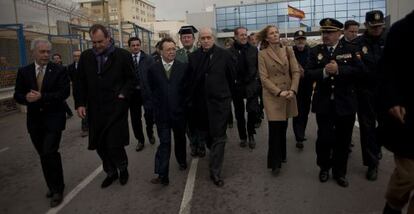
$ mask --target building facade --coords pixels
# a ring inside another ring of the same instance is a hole
[[[229,32],[238,26],[242,26],[246,27],[251,31],[259,30],[270,24],[277,25],[283,32],[283,29],[295,29],[303,27],[310,29],[315,26],[319,26],[319,21],[323,18],[329,17],[337,19],[342,22],[351,19],[355,20],[361,23],[365,22],[365,12],[376,9],[382,11],[386,14],[387,0],[302,0],[298,1],[281,1],[273,2],[267,1],[262,3],[250,4],[242,4],[238,5],[215,7],[216,28],[218,32]],[[287,4],[305,12],[305,18],[301,20],[287,16]]]

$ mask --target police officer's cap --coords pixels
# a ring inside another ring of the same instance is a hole
[[[303,30],[299,30],[295,32],[294,35],[294,40],[296,40],[302,38],[306,39],[306,35],[304,31]]]
[[[385,24],[384,15],[382,11],[378,10],[372,10],[374,11],[369,11],[367,12],[365,17],[365,21],[367,25],[373,27],[373,26],[377,26],[384,25]]]
[[[191,34],[195,35],[193,34],[198,32],[198,31],[194,26],[190,25],[186,26],[182,26],[179,31],[178,33],[181,35],[184,34]]]
[[[325,18],[321,20],[319,24],[320,24],[320,31],[325,32],[332,32],[341,30],[343,28],[343,24],[339,21],[335,19],[331,18]]]

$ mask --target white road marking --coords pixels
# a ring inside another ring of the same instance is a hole
[[[192,160],[190,169],[188,175],[185,188],[184,191],[183,197],[180,208],[179,214],[190,214],[191,212],[191,205],[190,203],[192,199],[195,183],[196,175],[198,164],[198,158],[196,158]]]
[[[69,193],[65,196],[63,201],[59,206],[49,209],[49,211],[45,214],[55,214],[57,213],[66,205],[83,189],[101,172],[102,172],[103,168],[101,164],[97,169],[96,169],[87,177],[80,183]]]
[[[1,153],[8,150],[9,148],[10,147],[6,147],[2,149],[1,148],[0,153]]]
[[[359,122],[357,121],[356,120],[354,125],[359,128]]]

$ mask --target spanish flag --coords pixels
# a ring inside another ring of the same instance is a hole
[[[298,9],[289,5],[288,6],[288,16],[297,18],[301,19],[305,18],[305,15],[304,11]]]

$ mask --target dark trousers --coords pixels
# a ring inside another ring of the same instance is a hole
[[[268,150],[267,167],[271,169],[280,168],[281,168],[281,164],[282,160],[286,159],[286,134],[288,123],[287,121],[268,121],[268,131],[269,137],[268,142],[269,146]]]
[[[379,162],[378,155],[380,152],[380,147],[376,140],[375,125],[376,127],[376,116],[374,104],[374,93],[367,91],[362,90],[358,92],[358,117],[360,132],[360,138],[363,161],[364,166],[373,167],[377,167]]]
[[[332,167],[332,172],[335,177],[344,177],[346,174],[349,149],[350,144],[352,139],[352,135],[355,119],[355,115],[339,116],[335,113],[334,107],[332,105],[330,112],[327,114],[316,114],[316,118],[318,127],[316,144],[317,162],[318,166],[323,170],[328,170]]]
[[[66,101],[65,100],[64,105],[65,111],[67,115],[73,116],[73,113]]]
[[[64,182],[62,164],[60,153],[58,152],[59,146],[61,139],[61,131],[57,131],[53,132],[49,131],[39,128],[40,129],[31,132],[30,135],[32,141],[38,154],[39,154],[42,168],[45,180],[49,189],[52,193],[62,193],[64,189]]]
[[[86,114],[86,117],[81,119],[81,127],[82,131],[87,131],[89,130],[88,119],[88,114]]]
[[[310,108],[312,92],[312,83],[306,80],[302,79],[301,79],[297,96],[298,115],[297,116],[293,118],[293,130],[295,135],[296,141],[304,141],[305,135],[305,131],[307,126],[309,111],[310,113]]]
[[[249,111],[248,107],[254,104],[251,103],[254,102],[254,98],[248,98],[247,101],[246,106],[243,97],[237,96],[233,96],[233,101],[237,123],[238,130],[239,136],[241,140],[245,140],[247,139],[247,135],[252,136],[256,133],[255,129],[255,125],[257,117],[257,111]],[[246,110],[248,115],[247,122],[247,134],[246,131],[246,123],[245,114]],[[257,101],[257,97],[255,97],[256,99],[256,103]]]
[[[157,125],[157,129],[158,135],[160,141],[160,145],[158,147],[155,157],[155,173],[162,177],[168,177],[169,173],[169,162],[171,150],[171,131],[173,131],[174,137],[174,147],[176,159],[179,164],[186,164],[186,139],[185,135],[186,131],[185,126],[181,127],[171,127],[166,125],[162,126]]]
[[[137,89],[134,89],[130,102],[130,110],[131,122],[135,138],[141,143],[145,143],[145,140],[141,118],[142,118],[142,113],[143,99],[141,93],[141,91]],[[153,136],[153,132],[154,120],[152,111],[148,109],[145,109],[144,117],[145,119],[146,125],[146,129],[147,137],[149,138]]]
[[[113,147],[109,148],[108,146],[104,145],[98,145],[97,150],[97,152],[102,161],[103,166],[103,170],[105,171],[108,176],[113,176],[118,173],[118,169],[120,171],[126,170],[128,165],[128,160],[126,152],[123,146],[117,147]]]
[[[232,108],[230,108],[230,112],[228,120],[228,124],[233,124],[233,113]]]

